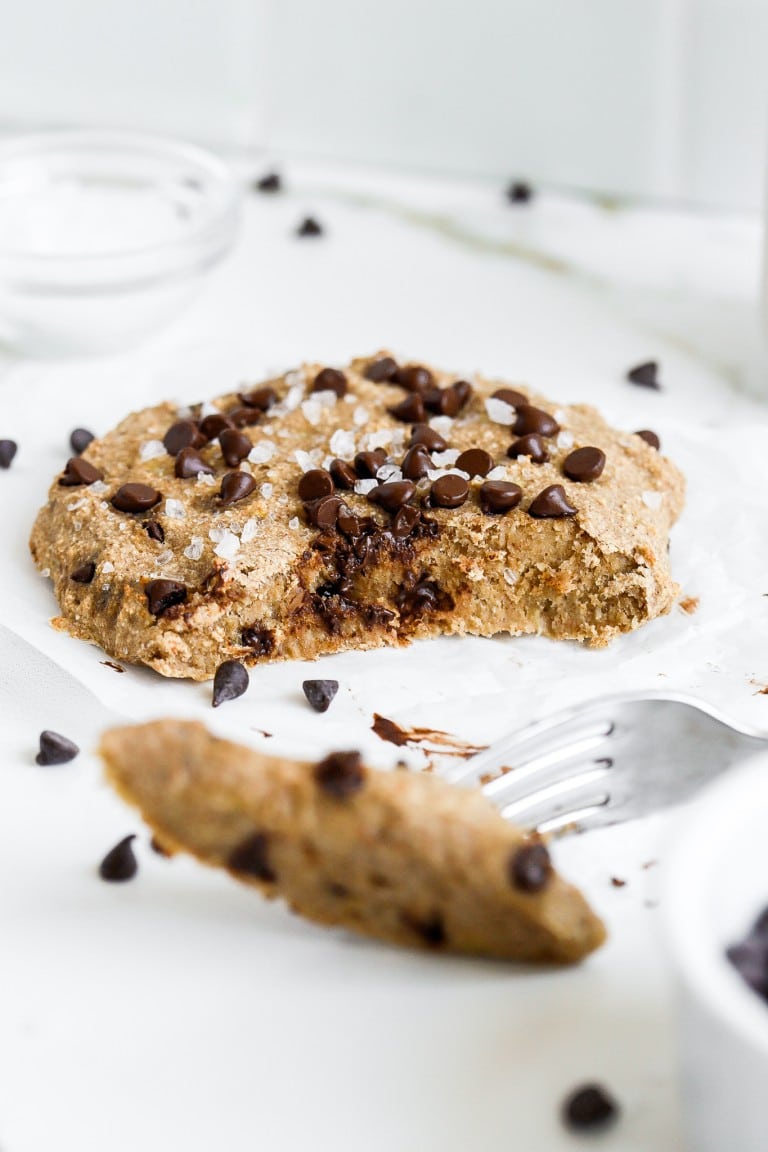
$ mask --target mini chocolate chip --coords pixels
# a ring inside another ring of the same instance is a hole
[[[521,845],[515,850],[509,859],[508,868],[509,879],[514,887],[522,891],[533,893],[541,891],[549,884],[552,874],[551,859],[546,845],[539,841]]]
[[[231,468],[235,467],[248,456],[253,447],[253,443],[245,433],[236,428],[226,428],[219,435],[219,442],[226,465]]]
[[[227,418],[234,427],[239,428],[256,425],[260,420],[262,415],[262,410],[254,406],[240,405],[229,409],[226,413]]]
[[[303,501],[315,501],[334,493],[334,480],[330,473],[322,469],[311,469],[302,475],[298,485],[298,496]]]
[[[323,227],[314,217],[308,216],[303,219],[296,231],[296,235],[300,237],[318,237],[323,235]]]
[[[396,512],[390,524],[390,530],[395,537],[399,539],[407,538],[413,531],[421,520],[421,514],[418,509],[411,505],[406,504]]]
[[[358,453],[354,459],[354,466],[358,477],[362,479],[370,479],[375,478],[378,470],[386,461],[387,457],[386,453],[383,448],[378,448],[371,451]]]
[[[268,386],[261,386],[246,393],[242,392],[238,394],[242,404],[248,407],[256,408],[263,412],[268,411],[277,401],[278,397],[274,387]]]
[[[547,487],[535,497],[529,506],[528,511],[529,515],[536,518],[561,518],[573,516],[578,511],[568,501],[565,491],[561,485],[552,485]]]
[[[328,495],[306,505],[306,513],[310,524],[321,529],[331,528],[335,525],[342,510],[348,513],[350,512],[339,495]]]
[[[587,446],[575,450],[566,457],[563,463],[563,471],[568,478],[575,482],[590,482],[599,478],[603,471],[606,461],[605,455],[599,448]]]
[[[263,193],[275,193],[282,190],[282,182],[279,173],[272,171],[253,181],[252,187],[254,190]]]
[[[347,381],[343,372],[333,368],[323,368],[315,377],[310,389],[311,393],[326,391],[333,391],[340,398],[346,394],[348,389]]]
[[[629,382],[637,385],[655,390],[661,390],[661,385],[658,379],[659,364],[655,361],[649,361],[639,364],[627,371],[626,377]]]
[[[15,441],[8,439],[2,439],[0,442],[0,468],[7,469],[9,468],[17,452],[18,446]]]
[[[99,866],[99,874],[102,879],[108,882],[123,882],[132,879],[138,871],[138,864],[132,846],[135,835],[132,834],[126,837],[113,847],[105,856]]]
[[[69,486],[90,485],[103,478],[103,473],[87,461],[77,457],[73,457],[68,460],[63,473],[59,480],[59,484],[63,486]]]
[[[398,368],[394,378],[395,382],[409,391],[416,392],[423,392],[433,387],[434,381],[432,373],[425,367],[418,365],[408,365]]]
[[[439,388],[430,388],[422,394],[425,407],[432,413],[454,417],[458,414],[461,405],[459,395],[454,389],[450,388],[443,389]]]
[[[256,481],[250,474],[240,471],[225,473],[220,488],[220,507],[227,507],[249,496],[256,489]]]
[[[465,407],[471,398],[473,391],[472,385],[467,381],[463,380],[459,380],[450,385],[451,389],[455,392],[459,400],[459,408],[461,409]]]
[[[215,439],[226,429],[234,427],[228,417],[221,413],[213,413],[203,418],[200,423],[199,428],[201,434],[209,441]]]
[[[212,706],[215,708],[226,702],[236,699],[245,693],[249,684],[249,676],[247,670],[243,664],[235,660],[226,660],[217,667],[214,677],[212,697]]]
[[[128,483],[121,486],[111,498],[111,503],[115,509],[128,513],[136,513],[146,511],[159,503],[162,498],[161,493],[155,489],[142,483]]]
[[[430,501],[432,505],[445,508],[456,508],[465,503],[469,493],[469,486],[467,481],[461,477],[454,474],[449,474],[440,477],[432,485],[430,492]]]
[[[269,862],[269,843],[268,836],[263,833],[254,833],[239,844],[232,852],[227,861],[227,865],[232,871],[255,877],[265,882],[274,883],[277,878],[275,873]]]
[[[360,790],[363,786],[365,773],[359,751],[331,753],[314,768],[314,776],[321,789],[328,794],[338,799],[346,799]]]
[[[487,481],[480,487],[479,494],[480,504],[483,511],[489,514],[499,514],[504,513],[514,508],[519,504],[522,497],[522,489],[514,483],[502,481]]]
[[[323,713],[327,711],[338,690],[339,684],[337,680],[321,680],[307,680],[303,682],[302,687],[307,700],[312,708],[319,713]]]
[[[389,414],[398,420],[409,423],[417,423],[422,421],[426,418],[425,401],[419,393],[412,393],[396,405],[388,409]]]
[[[174,473],[177,478],[190,478],[195,477],[200,473],[212,475],[215,470],[202,459],[197,449],[188,447],[181,450],[176,457],[174,467]]]
[[[337,488],[344,490],[353,490],[358,477],[354,469],[348,462],[338,459],[333,459],[330,465],[330,473]]]
[[[407,480],[385,482],[367,494],[369,501],[380,506],[390,513],[394,513],[411,500],[415,493],[415,486],[411,481]]]
[[[409,480],[416,481],[426,476],[426,474],[435,467],[426,447],[421,444],[417,444],[408,450],[403,460],[401,468],[404,477]]]
[[[516,405],[516,420],[512,428],[513,435],[522,436],[532,433],[537,433],[542,436],[549,437],[556,435],[561,428],[555,418],[545,411],[529,404]]]
[[[492,398],[500,400],[515,408],[528,403],[526,396],[518,391],[508,388],[500,388],[493,392]]]
[[[659,451],[661,446],[660,439],[656,433],[650,430],[640,430],[634,434],[638,436],[653,448]]]
[[[593,1130],[604,1127],[617,1119],[619,1112],[618,1104],[600,1084],[589,1084],[580,1087],[569,1094],[562,1106],[562,1119],[565,1126],[575,1131]]]
[[[39,751],[36,757],[36,764],[43,766],[59,765],[73,760],[79,753],[79,748],[75,743],[58,733],[45,729],[39,736]]]
[[[164,529],[158,521],[152,520],[146,522],[144,526],[148,536],[157,542],[164,543],[165,537]]]
[[[395,360],[390,357],[383,357],[377,360],[372,361],[367,365],[363,373],[364,377],[370,381],[379,383],[393,380],[396,376],[398,372],[398,366]]]
[[[72,451],[79,456],[95,438],[93,433],[86,429],[82,428],[76,428],[71,432],[69,440]]]
[[[163,615],[171,607],[185,602],[187,595],[187,587],[182,583],[168,579],[157,579],[149,582],[145,585],[144,590],[147,599],[149,612],[156,617]]]
[[[163,439],[164,447],[169,455],[176,456],[184,447],[200,447],[205,443],[205,439],[196,422],[192,420],[185,419],[175,423],[167,430]]]
[[[422,445],[430,451],[444,451],[449,447],[448,442],[434,429],[427,424],[419,424],[413,429],[409,442],[409,448],[418,445]]]
[[[96,568],[95,563],[91,561],[82,563],[73,570],[70,575],[70,579],[76,582],[84,584],[90,584],[94,577]]]
[[[523,456],[529,457],[533,463],[542,464],[550,459],[541,436],[537,433],[529,433],[515,440],[507,450],[507,456],[514,459]]]
[[[483,449],[473,448],[465,451],[460,454],[455,463],[456,468],[467,473],[471,476],[485,477],[493,467],[493,459],[489,453]]]

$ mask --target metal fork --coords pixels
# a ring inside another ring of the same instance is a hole
[[[479,785],[505,818],[543,832],[593,829],[648,815],[687,799],[702,786],[738,762],[768,747],[768,735],[734,725],[709,705],[680,694],[648,692],[609,696],[584,703],[529,725],[495,743],[454,770],[447,778],[464,785]]]

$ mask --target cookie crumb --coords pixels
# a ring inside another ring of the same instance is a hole
[[[686,596],[678,602],[679,608],[688,615],[694,614],[698,609],[700,602],[700,598],[697,596]]]

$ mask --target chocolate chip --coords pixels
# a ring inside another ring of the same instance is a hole
[[[243,645],[252,649],[256,656],[270,655],[274,650],[275,645],[273,633],[270,630],[258,625],[243,628],[241,634],[241,641]]]
[[[413,429],[409,442],[409,448],[418,445],[422,445],[430,451],[444,451],[449,447],[448,442],[434,429],[427,424],[419,424]]]
[[[416,481],[426,476],[435,466],[425,446],[421,444],[417,444],[408,450],[403,460],[401,468],[404,477],[409,480]]]
[[[454,474],[449,474],[440,477],[432,485],[430,492],[430,501],[433,506],[448,508],[456,508],[465,503],[469,493],[469,483],[461,477]]]
[[[220,488],[220,507],[227,507],[249,496],[256,487],[256,482],[250,474],[240,471],[225,473]]]
[[[533,189],[527,181],[515,180],[507,187],[506,194],[507,201],[514,204],[525,204],[531,201],[534,195]]]
[[[536,433],[530,433],[515,440],[507,450],[507,456],[514,459],[523,456],[529,457],[533,463],[542,464],[550,459],[541,436]]]
[[[438,948],[444,945],[446,940],[446,935],[443,918],[438,914],[434,913],[426,919],[404,911],[402,915],[402,920],[405,926],[416,934],[427,947]]]
[[[43,766],[48,766],[66,763],[74,759],[79,753],[79,747],[72,741],[60,734],[46,729],[39,736],[39,751],[36,757],[36,764]]]
[[[87,461],[76,456],[68,460],[63,473],[59,480],[59,484],[63,486],[69,486],[90,485],[103,478],[103,473]]]
[[[311,393],[323,391],[333,391],[340,398],[346,394],[348,389],[347,381],[345,375],[339,370],[332,368],[323,368],[315,377],[310,389]]]
[[[231,424],[235,427],[240,428],[257,424],[260,420],[262,415],[261,409],[254,406],[241,405],[233,407],[227,411],[226,415]]]
[[[86,429],[82,428],[75,428],[70,435],[70,445],[73,452],[79,456],[95,438],[93,433]]]
[[[508,870],[510,881],[514,887],[522,891],[533,893],[541,891],[549,884],[552,874],[552,868],[550,856],[545,844],[541,842],[532,842],[521,846],[514,851],[509,859]]]
[[[504,513],[514,508],[519,504],[522,497],[522,489],[516,484],[503,481],[487,481],[480,487],[479,494],[480,504],[483,511],[489,514],[499,514]]]
[[[425,401],[419,393],[412,393],[395,406],[389,408],[388,411],[395,419],[410,423],[417,423],[422,421],[426,418]]]
[[[409,365],[397,369],[394,379],[396,383],[412,392],[423,392],[433,387],[434,381],[432,373],[425,367],[418,365]]]
[[[568,501],[566,494],[561,485],[552,485],[547,487],[533,499],[528,509],[528,514],[536,518],[561,518],[573,516],[577,511]]]
[[[411,505],[406,504],[396,512],[390,524],[390,530],[395,537],[399,539],[405,539],[412,533],[421,520],[421,514],[418,509]]]
[[[245,693],[249,684],[249,676],[247,670],[243,664],[235,660],[226,660],[217,667],[214,677],[212,697],[212,706],[215,708],[226,702],[236,699]]]
[[[157,579],[149,582],[145,585],[144,590],[147,599],[149,612],[154,616],[159,617],[172,607],[186,601],[187,595],[187,587],[182,583],[168,579]]]
[[[300,237],[318,237],[323,235],[323,227],[314,217],[308,216],[303,219],[296,231],[296,235]]]
[[[339,684],[337,680],[305,680],[302,685],[305,696],[311,707],[318,713],[323,713],[327,711],[338,690]]]
[[[443,596],[436,582],[424,577],[411,586],[402,585],[396,596],[396,604],[402,618],[406,619],[413,616],[418,616],[435,611],[444,606],[447,607],[450,599]]]
[[[562,1119],[565,1126],[575,1131],[593,1130],[604,1127],[617,1119],[619,1112],[617,1103],[600,1084],[589,1084],[580,1087],[571,1092],[564,1102],[562,1108]]]
[[[207,416],[202,419],[199,426],[200,433],[209,441],[215,439],[226,429],[234,427],[228,417],[221,413],[215,413]]]
[[[165,535],[163,527],[158,521],[150,520],[144,524],[145,529],[149,538],[154,540],[162,544],[165,540]]]
[[[276,403],[278,398],[275,389],[270,386],[262,386],[245,393],[239,393],[239,398],[242,404],[248,407],[256,408],[263,412],[267,411]]]
[[[536,433],[542,436],[549,437],[556,435],[560,428],[559,424],[549,413],[530,404],[522,404],[516,407],[516,420],[512,428],[513,435],[522,436],[532,433]]]
[[[263,833],[254,833],[243,841],[233,850],[228,859],[227,864],[228,868],[235,872],[250,876],[269,883],[274,883],[277,877],[269,861],[269,841],[267,835]]]
[[[303,501],[315,501],[334,493],[334,481],[331,474],[323,469],[311,469],[303,474],[298,485],[298,496]]]
[[[526,396],[518,391],[508,388],[499,388],[492,394],[492,398],[500,400],[516,409],[520,406],[528,403]]]
[[[661,385],[658,379],[659,364],[655,361],[648,361],[637,365],[629,370],[626,375],[627,380],[632,383],[640,386],[655,390],[661,390]]]
[[[126,837],[107,853],[99,865],[99,874],[102,879],[108,882],[124,882],[133,878],[138,870],[138,864],[132,846],[135,835],[132,834]]]
[[[575,482],[590,482],[598,479],[603,472],[606,460],[605,454],[599,449],[591,446],[586,446],[575,450],[566,457],[563,463],[563,471],[568,478]]]
[[[354,466],[358,477],[362,479],[369,479],[376,478],[376,474],[379,468],[386,462],[387,458],[386,452],[382,448],[378,448],[371,451],[358,453],[354,459]]]
[[[360,790],[363,786],[365,773],[359,751],[331,753],[314,768],[315,779],[322,790],[337,799],[346,799]]]
[[[225,462],[230,467],[235,467],[248,456],[253,447],[253,443],[245,433],[236,428],[226,428],[219,435],[219,442]]]
[[[660,439],[656,433],[650,430],[640,430],[635,433],[654,449],[659,450],[661,445]]]
[[[350,539],[357,539],[361,535],[363,528],[361,521],[347,510],[340,509],[336,522],[336,526],[340,532]]]
[[[174,473],[177,478],[189,478],[196,477],[200,472],[210,475],[214,474],[214,469],[201,458],[197,449],[188,447],[181,450],[175,458]]]
[[[17,452],[18,445],[15,441],[8,439],[2,439],[0,442],[0,468],[7,469],[9,468]]]
[[[451,388],[442,389],[438,388],[430,388],[423,392],[423,401],[426,408],[437,415],[444,415],[454,418],[458,413],[461,406],[459,394]]]
[[[482,449],[475,448],[466,450],[460,454],[455,463],[456,468],[467,473],[471,476],[485,477],[493,467],[493,459],[489,453]]]
[[[262,193],[275,193],[282,190],[282,182],[279,173],[272,171],[257,179],[253,182],[252,187],[254,190]]]
[[[330,465],[330,473],[337,488],[344,490],[353,490],[358,477],[352,466],[348,462],[338,459],[333,459]]]
[[[308,520],[310,524],[321,529],[331,528],[335,525],[342,510],[350,512],[339,495],[330,495],[321,498],[305,506]]]
[[[415,493],[415,485],[408,480],[384,482],[367,494],[369,501],[380,506],[390,513],[394,513],[410,501]]]
[[[150,486],[140,483],[128,483],[121,486],[112,497],[111,502],[115,509],[128,513],[136,513],[145,511],[157,505],[162,498],[162,494]]]
[[[185,419],[175,423],[167,430],[163,439],[164,447],[169,455],[176,456],[184,447],[202,447],[205,442],[205,438],[195,421]]]
[[[471,398],[473,391],[472,386],[468,381],[460,380],[455,382],[451,385],[451,389],[455,392],[459,400],[459,408],[461,409],[465,407]]]
[[[398,372],[398,366],[395,360],[390,357],[383,357],[369,363],[366,367],[363,374],[367,380],[378,383],[393,380],[396,376]]]
[[[75,568],[70,575],[70,579],[76,582],[84,584],[90,584],[94,578],[96,566],[94,562],[84,562]]]

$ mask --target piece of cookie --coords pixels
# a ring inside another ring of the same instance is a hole
[[[188,851],[207,864],[226,868],[239,879],[256,885],[268,896],[282,896],[296,912],[320,923],[340,926],[398,944],[527,961],[575,962],[599,946],[606,933],[579,892],[554,873],[544,843],[507,823],[479,792],[457,788],[433,775],[370,770],[363,765],[357,753],[338,753],[315,765],[265,756],[245,747],[213,737],[197,722],[163,720],[105,732],[100,749],[110,781],[125,800],[137,806],[164,849]]]
[[[49,571],[62,614],[55,624],[100,645],[115,659],[147,664],[165,675],[208,679],[223,660],[306,659],[337,650],[391,645],[445,633],[537,633],[600,645],[668,610],[676,594],[667,557],[668,532],[682,505],[683,481],[675,467],[639,435],[614,431],[588,406],[556,407],[539,398],[477,377],[470,383],[419,365],[400,366],[383,353],[339,371],[311,364],[267,384],[188,410],[165,403],[131,416],[69,463],[52,488],[32,532],[31,549],[39,566]]]

